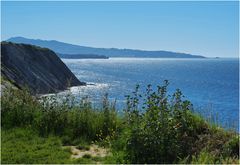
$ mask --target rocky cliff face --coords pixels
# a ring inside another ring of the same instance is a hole
[[[11,82],[16,86],[20,88],[27,87],[31,90],[32,93],[37,94],[41,94],[57,92],[65,89],[70,86],[85,85],[85,83],[78,80],[75,76],[59,58],[54,52],[49,49],[23,44],[16,44],[8,42],[1,42],[1,73],[3,78]]]

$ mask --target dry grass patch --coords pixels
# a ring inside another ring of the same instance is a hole
[[[80,148],[76,146],[64,146],[64,148],[70,148],[71,150],[71,154],[72,152],[71,158],[76,159],[87,157],[91,158],[92,157],[102,157],[102,158],[110,155],[109,149],[101,147],[97,146],[99,145],[91,144],[93,145],[90,145],[88,149],[83,148],[83,149]]]

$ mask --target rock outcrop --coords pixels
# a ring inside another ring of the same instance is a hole
[[[54,52],[49,49],[25,44],[17,44],[9,42],[1,42],[1,73],[3,78],[11,82],[19,88],[28,87],[33,94],[41,94],[52,93],[64,90],[71,86],[85,85],[85,83],[78,80],[75,76],[61,60]]]

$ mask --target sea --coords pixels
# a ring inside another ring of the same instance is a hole
[[[80,98],[88,96],[93,103],[94,106],[100,106],[103,97],[107,92],[110,102],[116,102],[116,109],[121,112],[126,106],[126,95],[131,94],[134,90],[137,84],[140,85],[140,88],[143,92],[150,83],[154,88],[158,85],[162,85],[165,79],[169,81],[168,94],[171,96],[176,89],[180,89],[185,97],[183,98],[192,102],[195,113],[201,114],[207,119],[220,125],[227,128],[233,128],[239,130],[239,58],[220,58],[192,59],[142,58],[111,58],[107,59],[62,59],[62,60],[76,76],[79,80],[87,83],[87,86],[76,87],[72,87],[67,91],[61,92],[61,94],[68,92],[71,92],[76,98]]]

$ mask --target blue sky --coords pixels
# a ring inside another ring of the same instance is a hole
[[[220,57],[238,57],[238,36],[239,38],[238,25],[239,21],[238,14],[238,2],[141,2],[45,2],[12,2],[1,2],[2,11],[1,14],[2,25],[1,36],[3,40],[16,36],[21,36],[35,39],[56,40],[86,46],[112,48],[110,47],[121,48],[128,48],[150,50],[165,50],[195,54],[211,57],[219,56]]]

